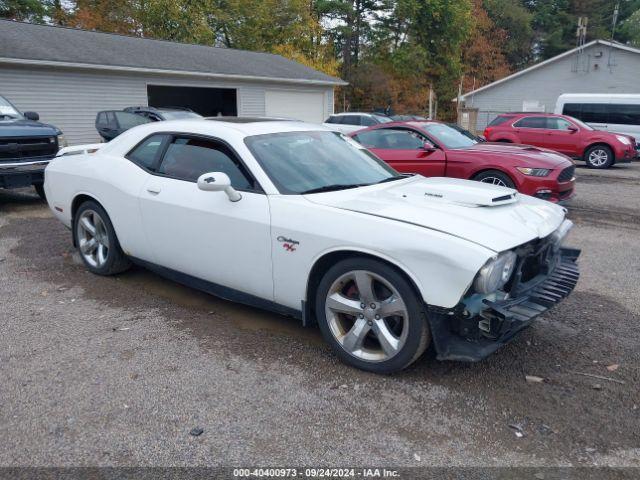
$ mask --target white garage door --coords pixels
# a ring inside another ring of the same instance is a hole
[[[267,116],[283,117],[315,123],[321,123],[325,120],[324,93],[276,90],[267,90],[265,93],[265,108]]]

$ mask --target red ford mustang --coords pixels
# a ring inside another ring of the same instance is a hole
[[[567,200],[573,195],[575,180],[574,175],[575,167],[568,157],[550,150],[523,145],[496,143],[482,143],[443,123],[431,121],[384,123],[349,135],[400,172],[421,174],[428,177],[441,176],[475,180],[513,188],[522,193],[555,202]]]

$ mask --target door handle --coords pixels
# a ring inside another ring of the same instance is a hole
[[[161,192],[161,188],[158,186],[153,186],[153,185],[147,187],[147,191],[152,194],[156,195],[160,193]]]

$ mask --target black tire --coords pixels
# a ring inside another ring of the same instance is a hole
[[[112,224],[108,215],[102,206],[94,201],[86,201],[80,205],[74,216],[73,232],[75,243],[81,258],[87,269],[93,273],[100,275],[107,276],[123,272],[130,268],[131,262],[124,253],[121,248]],[[78,222],[84,212],[91,210],[97,214],[104,225],[106,234],[108,238],[108,243],[111,247],[108,250],[104,264],[97,266],[91,265],[87,260],[81,250],[81,241],[79,233]]]
[[[507,188],[517,189],[514,183],[508,175],[502,172],[495,170],[488,170],[479,173],[473,177],[473,180],[491,184],[500,184],[495,181],[501,181]]]
[[[605,169],[610,167],[614,164],[615,160],[614,154],[611,148],[606,145],[595,145],[590,147],[585,151],[584,160],[589,168],[600,169]]]
[[[41,183],[37,183],[39,184],[33,184],[35,190],[38,195],[41,199],[46,201],[46,195],[44,189],[44,185]]]
[[[319,326],[324,338],[341,360],[347,364],[366,371],[385,374],[396,372],[406,368],[422,355],[430,343],[431,337],[427,319],[425,305],[420,296],[413,286],[400,272],[383,262],[363,257],[355,257],[338,262],[324,274],[317,289],[315,297],[315,311]],[[331,287],[336,281],[349,272],[361,270],[368,271],[382,278],[396,289],[406,307],[407,317],[406,324],[402,321],[407,331],[404,342],[394,355],[385,360],[370,361],[359,358],[350,353],[344,348],[331,331],[325,309],[325,303]]]

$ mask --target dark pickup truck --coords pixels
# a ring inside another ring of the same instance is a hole
[[[44,170],[50,160],[54,158],[60,147],[66,146],[61,130],[53,126],[38,122],[40,116],[34,112],[21,112],[5,98],[0,95],[0,188],[19,188],[33,185],[40,197],[44,198]]]

